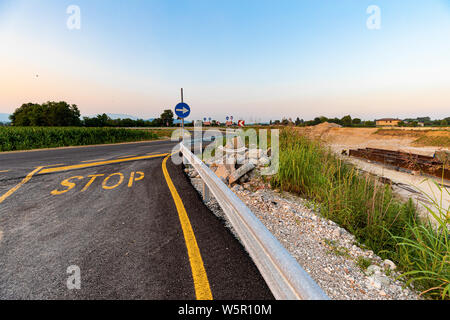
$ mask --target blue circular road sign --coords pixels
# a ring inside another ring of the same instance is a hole
[[[175,108],[175,114],[180,118],[186,118],[190,115],[191,111],[190,107],[185,103],[179,103]]]

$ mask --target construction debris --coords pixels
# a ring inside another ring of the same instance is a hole
[[[262,168],[271,165],[271,149],[264,150],[253,147],[249,149],[247,149],[240,136],[228,140],[224,148],[223,146],[218,147],[219,154],[212,158],[204,161],[215,173],[221,179],[231,186],[236,183],[240,183],[243,184],[249,180],[251,172],[257,168]]]
[[[434,157],[439,161],[443,163],[450,163],[450,151],[442,150],[440,151],[436,151]]]
[[[246,164],[242,166],[233,173],[229,178],[229,184],[231,185],[241,178],[243,176],[255,168],[255,165],[251,163],[246,163]]]
[[[416,154],[389,150],[370,148],[362,149],[350,150],[349,155],[355,157],[378,162],[384,165],[392,166],[398,170],[401,168],[408,170],[409,173],[414,174],[426,174],[440,178],[450,180],[450,170],[448,165],[448,161],[443,161],[439,160],[447,156],[448,152],[437,153],[432,157]]]

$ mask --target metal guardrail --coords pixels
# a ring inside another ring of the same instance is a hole
[[[184,157],[197,172],[219,204],[263,277],[275,298],[279,300],[330,300],[327,296],[306,271],[303,270],[298,263],[242,201],[216,176],[212,170],[197,157],[181,142],[180,150]]]

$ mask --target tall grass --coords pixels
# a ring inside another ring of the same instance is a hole
[[[444,192],[449,193],[447,189],[442,188],[439,184],[435,183],[440,191],[440,197],[425,194],[431,205],[425,206],[430,216],[434,219],[435,223],[431,224],[431,220],[420,223],[416,220],[409,224],[405,235],[392,235],[397,242],[398,253],[397,257],[401,266],[406,272],[402,275],[409,278],[408,282],[414,282],[418,288],[429,295],[448,299],[450,294],[450,237],[449,233],[450,213],[450,206],[445,209],[442,196]]]
[[[416,210],[411,200],[405,202],[398,199],[393,193],[390,187],[379,182],[373,177],[360,175],[354,167],[345,163],[317,141],[313,141],[293,130],[282,130],[280,137],[280,168],[278,174],[272,178],[272,185],[286,191],[295,192],[317,203],[322,215],[334,221],[355,235],[356,239],[370,248],[382,257],[396,261],[403,270],[410,272],[419,271],[417,262],[412,262],[412,257],[421,260],[424,269],[428,265],[408,243],[415,243],[426,236],[422,230],[427,230],[429,239],[443,239],[448,240],[448,234],[438,233],[433,229],[421,223],[416,214]],[[438,261],[442,255],[448,257],[448,246],[443,245],[441,240],[429,251],[436,255]],[[436,275],[427,274],[431,279],[415,279],[414,282],[427,290],[436,285]],[[443,260],[444,266],[433,268],[440,279],[449,279],[448,261]]]
[[[0,127],[0,151],[5,151],[26,150],[44,148],[101,144],[149,140],[153,140],[159,137],[156,133],[146,130],[134,130],[110,128],[94,128],[72,127]]]

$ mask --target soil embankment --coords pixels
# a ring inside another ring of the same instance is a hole
[[[450,129],[446,128],[395,128],[391,129],[367,128],[343,128],[338,125],[329,123],[323,123],[313,127],[297,128],[297,130],[302,131],[307,135],[314,138],[319,138],[331,147],[334,151],[338,152],[349,149],[366,148],[377,148],[398,151],[410,152],[424,155],[433,156],[436,151],[441,150],[450,150]]]

